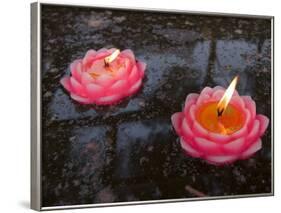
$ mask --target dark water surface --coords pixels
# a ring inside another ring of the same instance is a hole
[[[45,5],[42,9],[42,94],[43,114],[42,129],[43,162],[42,170],[43,206],[50,206],[163,199],[188,198],[203,196],[245,195],[271,192],[271,133],[270,125],[263,139],[263,148],[252,158],[222,167],[210,165],[199,159],[184,156],[170,122],[170,117],[174,112],[181,111],[186,95],[193,92],[199,92],[206,86],[220,85],[226,87],[235,75],[240,75],[238,90],[241,95],[251,95],[257,104],[257,112],[271,116],[271,20],[260,19],[159,13],[70,7]],[[74,102],[63,89],[59,82],[62,76],[69,72],[69,65],[73,60],[83,57],[88,49],[99,49],[103,47],[115,47],[122,50],[128,48],[133,50],[137,58],[147,63],[146,77],[143,88],[139,93],[117,105],[106,107],[85,106]]]

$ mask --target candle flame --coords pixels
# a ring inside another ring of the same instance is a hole
[[[224,111],[227,107],[231,99],[236,87],[236,85],[238,81],[238,76],[236,76],[232,81],[229,86],[226,90],[223,96],[219,102],[217,106],[217,110],[218,116],[221,116],[222,115]]]
[[[106,65],[107,65],[116,59],[119,54],[120,54],[120,50],[118,49],[114,51],[111,55],[104,58],[104,61]]]

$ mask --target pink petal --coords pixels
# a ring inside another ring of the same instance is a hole
[[[220,86],[217,86],[213,88],[213,93],[220,90],[224,92],[225,92],[226,89],[225,88]],[[236,89],[233,94],[233,96],[239,96],[239,94]]]
[[[84,57],[82,61],[83,65],[88,66],[88,64],[92,62],[94,60],[97,53],[96,51],[91,49],[92,50],[88,50]]]
[[[105,93],[105,89],[99,85],[94,83],[89,83],[91,84],[86,85],[86,90],[89,97],[93,100],[94,100],[104,95]]]
[[[206,87],[202,90],[201,95],[204,94],[211,96],[213,92],[213,89],[209,87]]]
[[[181,133],[184,137],[184,138],[188,139],[192,139],[194,136],[194,135],[188,123],[186,118],[185,117],[182,121],[180,128],[181,128]]]
[[[251,114],[249,110],[248,109],[244,109],[245,117],[245,125],[249,126],[248,127],[248,128],[252,126],[252,124],[254,121],[254,120],[251,116]]]
[[[184,116],[182,112],[176,112],[178,113],[174,113],[171,117],[172,124],[174,128],[178,135],[179,134],[180,134],[181,131],[180,130],[182,121],[184,117]]]
[[[116,94],[121,94],[121,93],[123,94],[126,90],[128,86],[127,81],[123,80],[119,80],[115,82],[110,88],[107,94],[109,95]]]
[[[128,58],[123,58],[124,62],[123,62],[128,73],[130,73],[133,67],[134,65],[135,67],[135,62],[130,62],[132,61]]]
[[[117,48],[112,48],[108,49],[108,53],[109,51],[110,53],[111,54],[117,50]]]
[[[196,121],[193,123],[193,127],[192,129],[195,135],[201,137],[208,137],[208,131],[204,128]]]
[[[108,56],[111,54],[107,49],[103,48],[99,50],[98,50],[96,54],[95,59],[96,60],[107,57]]]
[[[185,101],[184,112],[186,116],[189,112],[191,106],[195,104],[199,96],[199,94],[193,93],[191,93],[188,95],[187,96]]]
[[[81,79],[81,81],[82,85],[86,85],[90,83],[94,83],[95,81],[95,79],[87,72],[82,72]]]
[[[247,143],[247,144],[251,143],[256,140],[257,140],[257,139],[260,135],[260,124],[259,120],[256,119],[254,122],[253,126],[251,130],[250,129],[246,139]]]
[[[259,150],[261,149],[262,145],[261,139],[259,137],[256,142],[255,140],[254,144],[253,142],[252,144],[247,150],[242,153],[241,158],[244,159],[249,157],[255,153]]]
[[[218,165],[230,163],[236,160],[237,158],[237,156],[233,155],[221,155],[223,156],[218,155],[220,156],[206,156],[206,160],[210,163],[213,164]]]
[[[196,121],[195,114],[196,109],[196,105],[191,105],[189,109],[189,113],[188,111],[187,114],[185,114],[187,118],[188,123],[192,124]]]
[[[128,78],[130,84],[133,84],[140,79],[139,70],[138,72],[137,66],[134,66]]]
[[[195,93],[191,93],[189,94],[188,94],[185,100],[185,105],[189,103],[190,102],[195,103],[197,100],[199,96],[199,94]]]
[[[104,105],[112,104],[116,102],[122,98],[123,97],[118,94],[115,95],[107,96],[99,98],[96,102],[97,104]]]
[[[221,86],[215,86],[213,89],[213,93],[217,91],[222,90],[224,93],[225,89],[225,88]]]
[[[71,93],[71,98],[80,103],[87,104],[91,104],[92,103],[90,99],[89,98],[85,98],[80,96],[73,93]]]
[[[256,116],[256,119],[259,120],[260,124],[260,126],[259,133],[261,137],[265,132],[269,124],[269,119],[265,116],[260,114]]]
[[[230,135],[232,138],[237,139],[246,135],[247,135],[248,131],[248,129],[246,125],[242,125],[244,126],[239,130]]]
[[[216,100],[220,100],[223,96],[225,92],[224,90],[218,90],[214,91],[214,93],[212,94],[212,98],[214,98]]]
[[[70,78],[71,87],[73,91],[73,92],[77,94],[78,95],[83,96],[85,95],[85,91],[84,88],[75,78],[71,77]]]
[[[97,53],[109,52],[108,51],[108,49],[106,48],[102,48],[98,50]]]
[[[123,79],[127,78],[128,74],[128,72],[126,68],[125,67],[121,67],[116,73],[115,71],[115,78],[118,79]]]
[[[96,83],[103,87],[107,87],[113,83],[114,81],[113,77],[111,75],[107,74],[103,74],[101,75],[97,78],[96,79]]]
[[[138,88],[139,90],[142,84],[142,79],[140,79],[132,86],[131,86],[127,93],[129,95],[131,95],[138,91]]]
[[[223,149],[228,153],[235,154],[241,153],[240,152],[244,146],[245,142],[245,138],[238,138],[238,139],[231,141],[228,143],[223,145]]]
[[[220,154],[222,153],[221,148],[221,146],[219,144],[215,143],[214,142],[204,138],[196,137],[195,136],[194,141],[199,150],[205,155],[215,155]]]
[[[133,50],[127,49],[125,51],[124,49],[121,53],[121,55],[128,58],[133,62],[135,62],[135,57],[133,52],[131,51]]]
[[[249,96],[241,96],[241,97],[244,102],[246,107],[249,111],[251,115],[251,116],[253,120],[256,116],[256,105],[252,98]]]
[[[187,154],[193,157],[200,157],[202,154],[192,147],[189,143],[185,141],[183,137],[181,137],[180,140],[181,147],[187,152]]]
[[[140,73],[140,74],[141,79],[144,75],[144,72],[146,68],[147,64],[146,66],[146,63],[139,61],[136,63],[138,69]]]
[[[228,135],[224,135],[216,133],[209,132],[209,135],[208,136],[211,141],[215,141],[219,143],[225,143],[231,140],[231,137]]]
[[[210,101],[210,96],[207,94],[203,94],[201,93],[197,100],[196,105],[199,106],[205,103]]]
[[[63,77],[60,81],[60,82],[67,91],[71,92],[72,90],[70,81],[70,77],[67,76]]]
[[[233,96],[231,99],[230,103],[237,107],[241,109],[244,109],[245,107],[244,101],[242,100],[240,96]]]
[[[71,63],[70,68],[71,73],[74,78],[79,82],[81,81],[82,67],[81,61],[82,61],[80,58],[79,60],[75,60],[75,61]]]

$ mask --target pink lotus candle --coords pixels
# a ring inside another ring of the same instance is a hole
[[[140,61],[136,61],[134,54],[131,50],[125,50],[121,52],[114,48],[111,49],[89,50],[83,59],[76,60],[70,65],[71,75],[63,77],[60,82],[63,86],[70,94],[71,98],[80,103],[85,104],[107,105],[116,103],[125,97],[135,94],[141,87],[145,69],[146,68],[146,64]]]
[[[201,158],[212,164],[220,165],[233,162],[240,159],[244,159],[248,158],[261,149],[262,145],[261,137],[264,133],[269,123],[269,119],[265,116],[256,114],[256,105],[250,96],[239,96],[235,88],[238,78],[236,77],[231,83],[227,90],[219,86],[213,88],[205,87],[200,94],[191,93],[187,96],[183,112],[178,112],[172,115],[171,119],[173,126],[180,138],[180,143],[182,148],[186,154],[196,158]]]

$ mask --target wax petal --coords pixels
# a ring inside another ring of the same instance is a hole
[[[135,61],[134,63],[132,62],[131,61],[129,58],[123,58],[124,63],[123,61],[126,70],[128,73],[129,74],[130,74],[132,70],[135,65]]]
[[[228,143],[223,145],[223,149],[228,153],[232,154],[236,154],[240,153],[245,144],[245,138],[243,137],[241,138],[239,138],[235,140],[231,141]]]
[[[221,86],[217,86],[213,88],[213,93],[220,90],[223,91],[224,94],[225,90],[227,89]],[[239,94],[237,90],[235,90],[233,94],[233,96],[239,96]]]
[[[181,137],[180,140],[181,147],[187,152],[187,154],[193,157],[200,157],[202,154],[192,147],[189,143],[185,141],[183,137]]]
[[[83,86],[75,79],[77,78],[71,77],[70,76],[70,80],[72,91],[78,95],[83,96],[85,95],[85,91]]]
[[[135,57],[133,52],[131,51],[133,50],[127,49],[125,51],[124,49],[121,53],[122,56],[130,58],[130,60],[134,62],[135,61]]]
[[[127,93],[128,95],[132,95],[133,94],[139,89],[140,89],[140,88],[142,84],[142,79],[140,79],[132,86],[131,86]]]
[[[251,117],[251,114],[249,110],[248,109],[244,109],[245,117],[246,117],[245,120],[245,125],[247,125],[249,129],[250,128],[251,128],[253,121],[254,123],[254,119],[255,118]]]
[[[67,91],[71,92],[72,90],[71,86],[70,79],[67,75],[66,77],[63,77],[60,81],[60,82]]]
[[[108,52],[108,49],[104,48],[102,48],[98,50],[97,53]]]
[[[224,90],[217,90],[212,94],[212,98],[214,98],[216,100],[220,100],[223,96],[225,92]]]
[[[83,59],[82,62],[84,66],[89,66],[90,62],[91,64],[93,60],[94,60],[97,53],[95,50],[91,49],[92,50],[88,50]]]
[[[87,72],[82,72],[81,79],[81,81],[82,85],[86,85],[90,83],[94,83],[95,81],[95,79]]]
[[[207,95],[211,96],[213,92],[213,89],[209,87],[205,87],[202,91],[200,95],[206,94]]]
[[[89,98],[85,98],[80,96],[73,93],[71,93],[71,98],[77,101],[78,102],[85,104],[91,104],[91,100]]]
[[[146,66],[146,63],[140,61],[139,60],[136,64],[140,74],[141,79],[144,75],[144,72],[146,68],[147,64]]]
[[[125,67],[120,67],[122,68],[118,68],[120,69],[116,71],[118,72],[113,73],[115,74],[115,78],[120,80],[121,79],[126,79],[126,81],[128,77],[128,73]]]
[[[245,104],[245,106],[250,112],[252,119],[256,117],[256,105],[252,98],[249,96],[241,96],[241,97]]]
[[[262,136],[266,130],[269,124],[269,119],[265,116],[260,114],[256,116],[256,119],[259,120],[260,124],[260,127],[259,132],[260,136]]]
[[[261,149],[262,145],[261,139],[259,137],[253,144],[252,142],[251,146],[242,153],[241,158],[244,159],[249,157],[255,153],[259,150]]]
[[[117,95],[106,96],[99,98],[96,102],[101,105],[113,104],[114,103],[118,101],[119,99],[120,101],[121,96],[119,94],[115,94]]]
[[[110,85],[114,82],[114,80],[112,76],[108,74],[103,74],[101,75],[96,79],[96,83],[104,87],[108,87]]]
[[[231,135],[232,138],[236,139],[244,136],[248,134],[248,129],[246,125],[243,125],[243,127],[237,131],[232,134]]]
[[[215,86],[213,89],[213,93],[220,90],[224,92],[225,92],[225,88],[220,86]]]
[[[210,101],[210,96],[207,94],[200,94],[200,95],[197,100],[196,105],[199,106],[205,103]]]
[[[122,94],[124,93],[127,86],[127,82],[124,80],[119,80],[117,81],[110,87],[108,95],[111,94]]]
[[[79,82],[81,81],[82,67],[80,58],[79,60],[75,60],[72,64],[71,62],[70,68],[72,76]]]
[[[140,79],[139,70],[138,72],[137,66],[134,66],[128,78],[128,80],[130,84],[134,84],[136,82]]]
[[[201,152],[206,155],[213,155],[222,154],[221,147],[220,145],[212,141],[208,140],[204,138],[199,137],[195,137],[194,140],[195,143]]]
[[[178,135],[179,134],[181,133],[181,127],[182,121],[184,116],[182,112],[176,112],[178,113],[174,113],[171,117],[171,121],[174,128]]]
[[[186,118],[182,119],[182,122],[180,127],[182,132],[182,135],[185,136],[183,137],[187,139],[191,139],[195,136],[194,135],[188,123]]]
[[[111,54],[107,49],[103,48],[99,50],[98,50],[95,57],[95,61],[100,59],[103,58],[104,58],[110,55]]]
[[[94,83],[91,83],[86,85],[86,90],[88,94],[89,97],[93,100],[94,100],[104,95],[105,93],[105,89],[99,85]]]
[[[237,90],[235,89],[233,93],[233,98],[235,96],[239,96],[239,94]]]
[[[217,156],[208,156],[207,155],[206,160],[210,162],[209,163],[217,165],[225,164],[230,163],[236,160],[237,158],[237,156],[235,155],[219,155]]]
[[[189,109],[189,113],[185,114],[186,117],[188,122],[193,125],[193,124],[196,120],[195,115],[196,107],[195,103],[194,105],[191,105]]]
[[[259,120],[256,119],[254,122],[252,129],[250,130],[247,136],[246,140],[248,144],[253,142],[255,140],[260,136],[259,132],[260,128],[260,124]]]
[[[201,137],[208,137],[208,131],[204,128],[196,121],[193,123],[193,127],[192,129],[195,135]]]
[[[231,99],[230,103],[239,108],[240,109],[244,109],[245,107],[244,101],[242,100],[240,96],[233,96]]]
[[[184,111],[186,116],[187,114],[188,116],[189,111],[191,106],[195,104],[199,96],[199,95],[195,93],[190,93],[192,94],[187,95],[185,102]]]
[[[231,139],[232,138],[228,135],[224,135],[216,133],[209,132],[208,136],[210,140],[215,141],[219,143],[225,143],[230,141]]]
[[[195,103],[197,100],[199,96],[199,94],[195,93],[191,93],[188,95],[187,96],[185,100],[185,104],[188,104],[190,102]]]
[[[112,48],[108,49],[108,52],[111,54],[117,50],[117,48]]]

